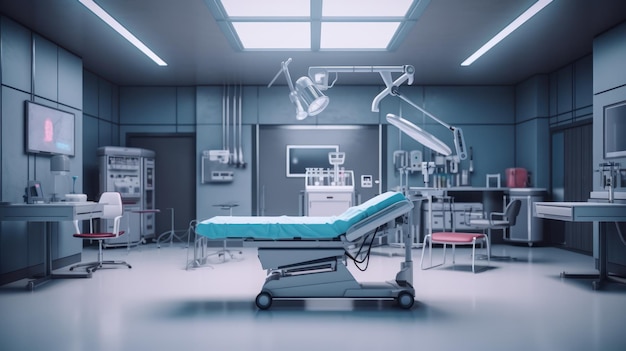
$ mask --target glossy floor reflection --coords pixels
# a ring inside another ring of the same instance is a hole
[[[111,351],[118,350],[378,350],[400,349],[461,350],[626,350],[626,286],[611,285],[602,291],[592,291],[590,281],[563,280],[558,276],[561,271],[591,271],[594,265],[591,257],[549,247],[495,246],[492,253],[517,257],[514,261],[492,261],[491,269],[475,274],[471,273],[469,249],[457,249],[457,266],[449,265],[428,270],[419,270],[420,250],[414,250],[416,302],[411,310],[401,310],[388,301],[311,300],[303,301],[275,301],[270,311],[259,311],[253,303],[266,275],[256,256],[256,250],[246,248],[238,259],[186,271],[187,251],[181,244],[158,249],[154,243],[137,248],[105,250],[106,259],[126,259],[134,268],[116,268],[96,271],[91,279],[63,280],[52,281],[31,292],[24,290],[25,280],[0,287],[0,350],[17,350]],[[360,272],[351,264],[350,269],[359,281],[391,281],[400,267],[401,257],[377,255],[372,257],[368,271]],[[96,251],[86,248],[83,257],[85,261],[95,259]],[[435,260],[440,259],[441,249],[435,249]]]

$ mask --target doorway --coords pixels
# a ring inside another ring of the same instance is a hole
[[[552,174],[551,187],[552,201],[587,201],[590,193],[593,189],[593,125],[587,121],[581,124],[572,125],[552,132]],[[593,238],[590,234],[593,230],[592,223],[547,221],[546,226],[547,232],[551,234],[551,242],[562,247],[587,254],[593,254]]]
[[[155,152],[155,207],[161,211],[156,217],[155,231],[156,237],[171,229],[171,209],[174,209],[174,227],[175,231],[187,229],[191,220],[195,219],[196,213],[196,190],[195,135],[190,133],[160,134],[152,134],[135,133],[126,135],[126,146],[148,149]]]

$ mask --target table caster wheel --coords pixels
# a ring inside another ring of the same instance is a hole
[[[409,309],[413,306],[414,302],[414,296],[410,293],[406,291],[404,291],[399,293],[397,298],[396,300],[399,306],[405,309]]]
[[[265,310],[269,308],[271,306],[272,302],[272,296],[268,292],[262,291],[264,292],[259,293],[256,298],[255,301],[256,306],[260,309]]]

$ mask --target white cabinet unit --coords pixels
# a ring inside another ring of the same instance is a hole
[[[344,192],[338,191],[322,191],[318,192],[307,192],[307,203],[306,216],[332,216],[341,214],[353,205],[353,191],[348,191]]]

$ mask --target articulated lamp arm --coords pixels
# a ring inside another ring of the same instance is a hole
[[[409,86],[413,83],[414,71],[414,67],[410,65],[403,65],[399,66],[315,66],[309,67],[309,76],[320,90],[326,90],[330,88],[334,85],[334,81],[329,86],[329,79],[330,73],[379,73],[385,84],[386,88],[373,99],[372,106],[372,112],[379,112],[379,102],[386,96],[390,94],[393,87],[398,86],[408,81]],[[395,80],[392,79],[392,73],[403,73]]]
[[[272,86],[279,76],[284,73],[285,77],[287,81],[290,92],[289,97],[291,101],[296,107],[296,119],[301,120],[305,119],[309,115],[304,109],[300,100],[297,95],[296,91],[292,82],[288,67],[292,60],[290,57],[288,60],[281,62],[281,69],[277,73],[272,80],[268,85],[268,88]]]
[[[462,130],[459,128],[450,125],[442,121],[436,117],[407,98],[398,91],[397,86],[396,86],[391,89],[390,94],[398,97],[407,103],[435,121],[451,131],[453,134],[455,148],[456,154],[461,161],[467,158],[467,153],[466,146]]]

